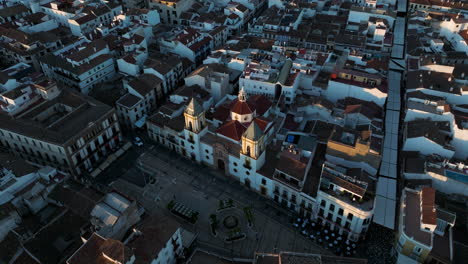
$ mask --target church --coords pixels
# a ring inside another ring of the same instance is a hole
[[[264,196],[308,219],[314,219],[323,224],[338,230],[352,240],[358,240],[373,212],[342,202],[322,190],[328,189],[330,180],[341,187],[343,179],[330,176],[326,178],[328,171],[324,174],[320,161],[320,156],[316,156],[317,146],[321,144],[317,136],[291,127],[292,120],[263,95],[248,96],[244,89],[240,90],[238,96],[229,96],[215,106],[209,96],[195,89],[193,93],[182,92],[171,97],[171,102],[162,107],[158,113],[149,118],[147,125],[149,136],[158,143],[164,145],[191,160],[223,171],[226,176],[234,178],[243,186]],[[328,221],[322,207],[323,203],[343,213],[353,215],[350,225],[344,227]]]

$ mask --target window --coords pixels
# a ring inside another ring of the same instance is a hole
[[[366,218],[363,222],[364,225],[369,224],[370,220],[370,218]]]
[[[208,149],[205,149],[205,152],[208,153],[209,153]]]
[[[346,222],[344,227],[347,229],[350,229],[350,222]]]
[[[332,213],[328,213],[327,218],[327,219],[331,221],[333,217],[333,214]]]
[[[347,217],[347,219],[352,221],[353,217],[353,214],[349,213]]]
[[[418,246],[415,246],[413,252],[417,254],[418,255],[420,255],[422,251],[422,248]]]
[[[338,213],[338,215],[343,215],[343,211],[344,212],[342,208],[339,208]]]
[[[322,217],[323,217],[324,213],[324,210],[322,209],[320,209],[318,215]]]
[[[261,179],[263,180],[261,181],[263,185],[266,185],[266,180],[265,179]]]
[[[321,202],[321,207],[325,207],[326,206],[326,202],[327,201],[323,200]]]
[[[403,246],[406,242],[406,240],[404,236],[402,235],[400,235],[400,237],[398,241],[399,245]]]
[[[335,222],[340,225],[341,225],[342,219],[343,218],[337,217]]]
[[[334,212],[335,208],[335,205],[334,204],[330,204],[329,209],[331,212]]]
[[[209,159],[209,157],[210,156],[206,155],[206,159]]]

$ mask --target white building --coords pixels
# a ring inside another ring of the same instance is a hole
[[[110,192],[105,195],[100,202],[97,203],[91,212],[91,223],[95,231],[98,234],[105,237],[117,239],[122,239],[129,228],[133,226],[140,221],[140,212],[136,200],[131,200],[116,192]]]
[[[173,109],[173,104],[163,105],[160,111],[147,122],[148,131],[150,138],[174,150],[189,159],[218,169],[238,180],[242,185],[310,219],[319,218],[317,202],[320,170],[312,167],[317,142],[316,138],[304,133],[291,131],[285,135],[277,135],[278,124],[283,124],[285,117],[277,116],[271,102],[263,95],[248,96],[242,88],[237,99],[232,100],[228,97],[209,110],[209,121],[205,115],[210,107],[206,107],[195,95],[185,109],[179,105]],[[365,203],[355,204],[351,200],[345,212],[356,215],[348,217],[353,226],[348,226],[343,218],[343,227],[341,232],[356,241],[366,230],[372,216],[373,201],[365,191],[358,193]],[[380,154],[370,153],[351,162],[353,175],[360,173],[365,177],[369,176],[368,170],[375,174],[380,162]],[[376,152],[378,148],[370,146],[370,136],[360,140],[363,146],[351,146],[349,150],[336,150],[335,157],[338,151],[349,152]],[[329,203],[338,202],[324,194],[320,197]],[[277,143],[271,149],[266,147],[274,138]],[[184,110],[183,119],[180,110]]]
[[[160,23],[160,18],[159,13],[155,10],[145,9],[133,8],[128,10],[126,10],[128,11],[124,14],[130,18],[130,20],[138,22],[138,23],[147,24],[151,26],[155,26]]]
[[[132,250],[123,243],[121,241],[108,238],[106,238],[94,232],[89,238],[83,239],[83,244],[80,248],[75,251],[71,257],[67,259],[66,263],[69,264],[92,263],[97,263],[103,260],[113,263],[129,264],[133,264],[136,258]]]
[[[92,89],[95,86],[114,77],[115,72],[114,61],[107,44],[104,40],[100,39],[89,42],[84,38],[60,50],[41,58],[41,66],[46,76],[55,81],[73,88],[84,94],[88,94]]]
[[[283,95],[287,104],[293,103],[296,95],[296,91],[299,84],[298,72],[292,72],[292,61],[288,59],[284,63],[280,71],[274,69],[269,65],[262,65],[252,62],[247,65],[242,76],[239,81],[239,85],[245,89],[250,94],[257,95],[261,94],[272,100],[277,100]]]
[[[42,11],[58,22],[61,26],[69,27],[73,35],[78,36],[82,36],[85,34],[95,30],[99,26],[103,24],[108,24],[112,22],[116,16],[120,15],[122,11],[122,5],[112,2],[107,3],[86,1],[86,5],[80,5],[78,1],[73,3],[67,2],[52,1],[52,2],[42,5],[41,6]]]
[[[182,228],[174,218],[163,215],[158,215],[156,216],[151,216],[142,223],[135,227],[135,231],[127,241],[127,245],[132,248],[136,248],[135,253],[136,260],[141,263],[164,264],[174,264],[179,262],[184,253],[184,249],[189,248],[195,238],[195,235]]]
[[[230,84],[230,70],[222,65],[218,64],[210,64],[206,65],[202,65],[188,76],[184,78],[185,84],[189,86],[198,85],[204,89],[210,92],[211,96],[214,98],[214,102],[217,103],[228,94],[232,93],[233,88]]]
[[[417,151],[424,155],[430,156],[431,155],[438,155],[443,158],[450,159],[454,156],[455,150],[450,143],[452,135],[452,132],[450,123],[446,121],[436,121],[424,119],[418,119],[406,123],[404,132],[403,147],[403,151]]]
[[[127,127],[132,128],[138,127],[139,128],[143,127],[146,122],[146,117],[151,111],[155,109],[157,103],[163,96],[161,83],[161,79],[151,74],[142,74],[137,78],[130,81],[124,81],[124,88],[129,92],[123,96],[116,102],[117,106],[117,111],[121,124]]]
[[[2,217],[0,217],[0,241],[13,229],[17,227],[22,221],[21,216],[30,213],[34,214],[41,210],[48,204],[47,197],[57,183],[63,179],[65,175],[58,173],[55,169],[48,167],[42,169],[38,169],[32,166],[24,160],[9,154],[2,154],[0,157],[0,209],[2,212]]]
[[[190,9],[195,2],[194,0],[171,0],[165,1],[149,0],[148,5],[150,9],[157,10],[159,14],[161,19],[161,23],[165,24],[180,25],[180,14]]]
[[[163,93],[166,95],[175,89],[179,83],[180,80],[184,77],[183,66],[181,58],[175,55],[166,55],[160,57],[156,59],[149,58],[145,63],[143,72],[147,74],[152,74],[162,80]]]
[[[168,53],[168,52],[177,54],[182,57],[186,58],[197,65],[201,64],[211,51],[213,41],[212,37],[208,34],[203,33],[193,28],[184,28],[183,30],[172,36],[168,38],[159,38],[160,51],[163,53]]]
[[[440,263],[452,263],[454,257],[453,238],[453,226],[455,225],[456,215],[437,206],[435,199],[436,193],[434,189],[430,187],[424,187],[418,186],[417,189],[406,188],[402,191],[398,230],[393,251],[397,258],[398,263],[425,263],[433,261]]]
[[[322,168],[319,190],[317,196],[317,203],[319,207],[317,214],[318,219],[333,230],[337,230],[341,234],[353,241],[356,241],[364,237],[367,231],[373,215],[374,207],[375,182],[371,175],[360,169],[353,169],[342,167],[329,163],[325,163]]]
[[[49,166],[76,176],[90,172],[104,161],[104,157],[117,149],[119,143],[122,139],[120,129],[114,109],[96,100],[68,90],[58,90],[56,86],[51,86],[51,89],[41,89],[40,93],[43,100],[38,104],[25,110],[20,117],[12,117],[5,113],[0,113],[0,140],[3,146],[37,166]]]

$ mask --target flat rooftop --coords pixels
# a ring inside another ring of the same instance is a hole
[[[56,144],[62,144],[74,138],[80,132],[88,128],[108,113],[114,110],[111,107],[96,100],[90,97],[82,95],[77,92],[66,90],[62,90],[61,94],[52,100],[45,101],[15,118],[9,116],[5,113],[0,113],[0,128],[15,133],[40,140]]]

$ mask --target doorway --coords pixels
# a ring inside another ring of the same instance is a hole
[[[224,172],[225,168],[225,164],[223,160],[222,159],[218,159],[217,163],[218,165],[218,169],[223,170]]]

